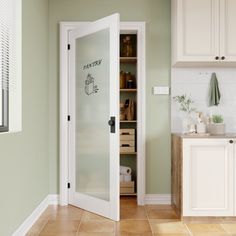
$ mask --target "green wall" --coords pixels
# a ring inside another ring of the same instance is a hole
[[[159,85],[169,85],[170,75],[170,0],[50,0],[49,3],[49,42],[50,54],[49,61],[50,63],[49,72],[50,116],[49,154],[50,158],[50,193],[59,193],[59,21],[92,21],[98,19],[116,12],[120,13],[122,21],[145,21],[147,24],[147,55],[146,59],[147,69],[146,94],[147,92],[146,107],[147,107],[146,114],[146,146],[147,150],[146,161],[146,170],[147,174],[146,181],[146,192],[150,194],[165,193],[170,193],[170,122],[169,97],[165,96],[152,96],[152,87]]]
[[[0,134],[0,186],[1,190],[0,197],[0,236],[10,236],[31,213],[48,194],[49,190],[49,180],[48,135],[48,67],[48,0],[23,0],[23,131],[19,133],[7,134]]]

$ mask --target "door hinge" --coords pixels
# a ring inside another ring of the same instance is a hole
[[[68,50],[70,50],[70,44],[68,44]]]
[[[67,188],[70,189],[70,183],[67,183]]]
[[[67,118],[69,122],[71,119],[69,114]]]

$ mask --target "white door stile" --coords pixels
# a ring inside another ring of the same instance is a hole
[[[119,14],[112,15],[114,16],[107,17],[90,24],[87,26],[76,29],[70,32],[70,54],[69,58],[71,70],[69,75],[70,81],[70,102],[72,109],[70,109],[71,118],[70,127],[70,163],[69,180],[71,184],[71,187],[69,191],[69,203],[103,216],[118,221],[119,219],[119,131],[118,133],[119,127]],[[110,173],[110,202],[90,196],[86,194],[75,192],[75,153],[75,126],[76,128],[75,119],[75,98],[76,100],[75,91],[75,63],[73,63],[75,60],[75,39],[100,31],[109,28],[110,38],[110,110],[110,116],[116,117],[116,133],[110,133]]]

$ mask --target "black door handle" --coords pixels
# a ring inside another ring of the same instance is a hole
[[[232,140],[230,140],[229,143],[232,144],[235,142]]]
[[[115,133],[115,117],[111,117],[109,121],[108,122],[109,127],[110,125],[110,133]]]

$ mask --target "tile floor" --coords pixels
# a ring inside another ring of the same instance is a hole
[[[159,236],[236,236],[236,224],[184,224],[178,220],[176,215],[170,205],[141,206],[137,206],[135,198],[121,198],[121,222],[115,222],[88,212],[82,210],[72,206],[65,207],[55,206],[49,206],[47,210],[42,215],[28,233],[27,236],[109,236]]]

